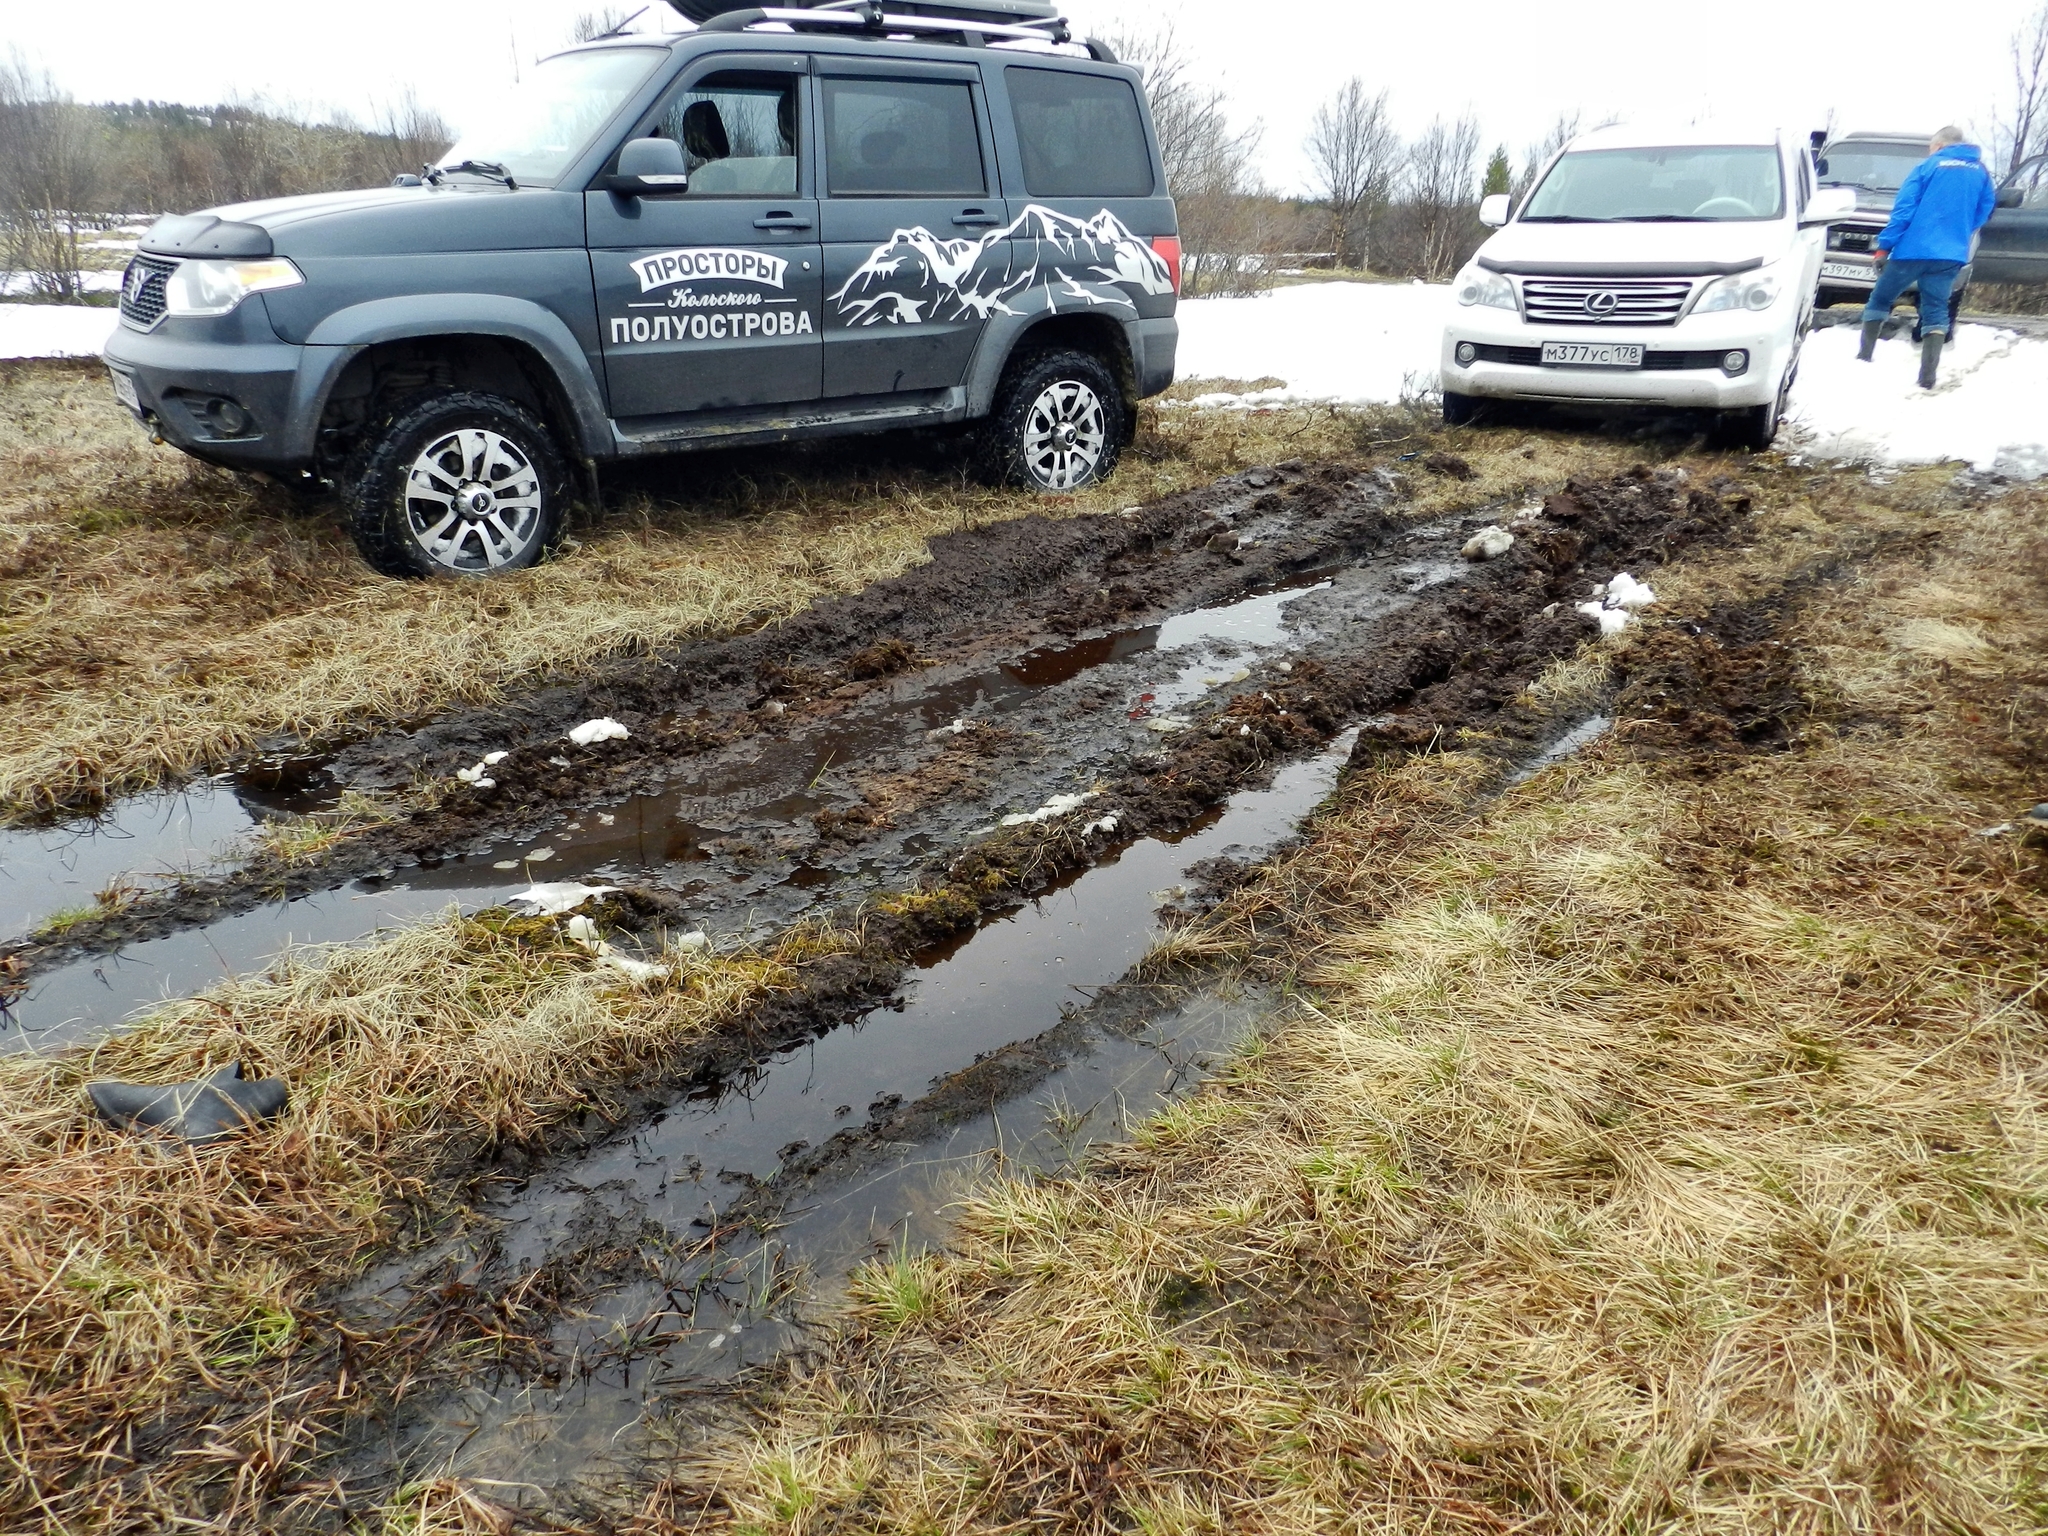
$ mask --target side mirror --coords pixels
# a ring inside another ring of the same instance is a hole
[[[1503,226],[1510,220],[1511,200],[1509,194],[1499,193],[1484,197],[1480,203],[1479,218],[1482,224],[1495,228]]]
[[[1799,221],[1802,227],[1830,223],[1854,214],[1856,210],[1856,194],[1853,188],[1823,188],[1814,193]]]
[[[2023,189],[2016,185],[2008,185],[1998,189],[1995,198],[1995,207],[2002,209],[2021,208],[2024,198]]]
[[[1829,162],[1827,156],[1818,156],[1815,162],[1816,174],[1821,177],[1826,177],[1829,173]]]
[[[688,190],[688,174],[681,146],[675,140],[662,138],[642,138],[628,141],[619,152],[617,171],[606,178],[606,187],[615,194],[631,197],[683,195]]]

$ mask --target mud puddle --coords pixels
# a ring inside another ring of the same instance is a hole
[[[507,1284],[551,1267],[612,1278],[566,1314],[547,1343],[563,1367],[558,1382],[471,1389],[440,1403],[395,1453],[408,1465],[545,1488],[575,1481],[662,1415],[665,1396],[727,1376],[788,1346],[811,1307],[838,1294],[850,1267],[892,1242],[919,1246],[944,1237],[946,1208],[983,1168],[1058,1167],[1094,1141],[1115,1136],[1202,1077],[1209,1058],[1237,1041],[1259,1015],[1260,1000],[1207,996],[1092,1029],[1076,1021],[1119,1010],[1091,1008],[1160,937],[1156,910],[1205,859],[1266,855],[1332,790],[1356,737],[1348,731],[1318,755],[1279,768],[1268,788],[1241,792],[1180,835],[1137,839],[1020,909],[985,923],[947,951],[923,956],[895,999],[730,1079],[704,1085],[619,1138],[477,1209],[478,1224],[465,1239],[368,1281],[349,1301],[365,1315],[404,1308],[417,1287],[450,1270]]]
[[[288,900],[277,900],[38,972],[0,1004],[0,1050],[50,1049],[100,1037],[147,1007],[262,969],[289,944],[354,942],[455,907],[467,913],[502,902],[535,881],[577,880],[663,889],[687,903],[687,922],[720,937],[766,938],[813,908],[908,878],[922,857],[1060,792],[1075,792],[1158,741],[1147,722],[1174,723],[1173,712],[1274,662],[1413,599],[1411,589],[1454,576],[1447,529],[1422,529],[1406,541],[1429,557],[1399,568],[1392,562],[1317,567],[1262,583],[1249,595],[1001,659],[944,663],[895,679],[831,718],[717,752],[695,774],[658,789],[561,813],[550,822]],[[196,822],[216,858],[252,829],[264,804],[244,778],[181,793],[208,816]],[[100,867],[135,868],[113,845],[90,840],[78,879],[101,878]],[[914,798],[900,815],[870,808],[878,775]],[[325,783],[296,784],[296,807],[317,808]],[[922,804],[921,771],[941,781],[936,803]],[[834,816],[855,823],[841,836],[820,831]]]
[[[104,894],[115,901],[231,867],[264,821],[280,814],[301,814],[329,807],[337,793],[317,760],[265,759],[237,772],[199,779],[183,787],[141,794],[117,802],[101,814],[47,826],[0,829],[0,940],[33,932],[58,914],[94,908]]]

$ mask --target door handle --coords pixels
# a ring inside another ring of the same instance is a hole
[[[811,220],[785,212],[776,212],[753,221],[753,227],[760,230],[803,230],[811,227]]]
[[[969,208],[954,216],[952,222],[957,226],[992,226],[1002,222],[999,218],[980,209]]]

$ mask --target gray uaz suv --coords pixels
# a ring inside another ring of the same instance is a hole
[[[972,421],[980,466],[997,480],[1061,492],[1106,476],[1130,433],[1135,403],[1173,380],[1179,259],[1176,218],[1138,76],[1097,43],[1077,44],[1043,0],[907,0],[885,12],[871,0],[789,9],[731,9],[719,0],[670,0],[699,30],[608,38],[547,59],[437,166],[386,188],[245,204],[158,221],[127,272],[108,361],[116,391],[147,427],[213,464],[339,489],[364,558],[391,575],[484,574],[532,565],[559,540],[572,485],[594,490],[600,464],[643,454]]]

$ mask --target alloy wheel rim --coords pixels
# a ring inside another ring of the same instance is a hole
[[[1024,432],[1024,463],[1033,481],[1047,490],[1073,489],[1091,480],[1101,464],[1109,439],[1107,415],[1100,398],[1089,385],[1077,380],[1059,380],[1045,387],[1026,413]]]
[[[528,554],[541,534],[543,503],[539,474],[528,457],[513,440],[487,429],[465,427],[437,437],[416,457],[408,473],[405,495],[406,516],[413,538],[433,563],[452,572],[469,573],[500,569]]]

